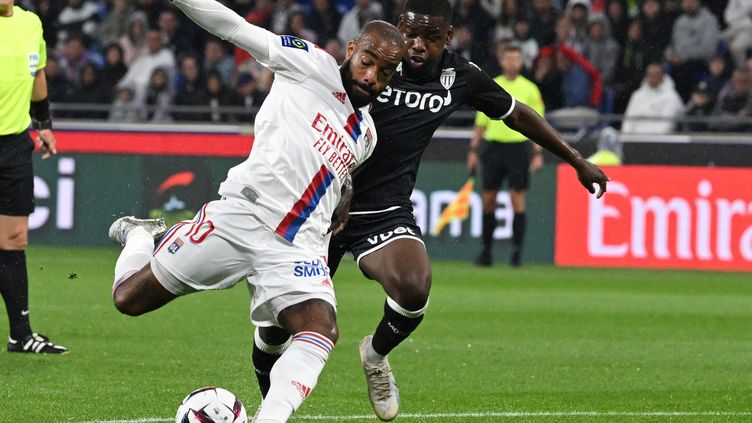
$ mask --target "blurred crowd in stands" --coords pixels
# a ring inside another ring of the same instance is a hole
[[[752,129],[752,0],[589,0],[454,0],[454,35],[449,48],[477,64],[493,77],[501,73],[495,54],[504,43],[517,42],[524,51],[524,74],[540,87],[547,111],[584,108],[607,115],[624,114],[623,133],[668,133],[676,131],[744,131]],[[246,53],[205,33],[165,0],[20,0],[15,3],[38,14],[43,24],[48,48],[47,80],[52,103],[80,103],[101,105],[95,111],[57,107],[56,117],[109,120],[118,122],[181,121],[248,122],[268,91],[274,77]],[[346,43],[356,35],[364,23],[375,18],[396,22],[403,0],[223,0],[225,4],[252,23],[280,34],[290,34],[315,42],[342,62]],[[710,119],[687,119],[679,126],[674,121],[679,117],[714,117]]]

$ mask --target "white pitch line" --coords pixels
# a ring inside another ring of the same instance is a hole
[[[479,412],[457,413],[406,413],[398,415],[401,419],[410,418],[430,419],[469,418],[504,417],[512,418],[517,417],[646,417],[733,417],[752,416],[752,412],[727,412],[721,411],[699,412],[672,411],[662,412],[651,412],[584,411],[580,412]],[[337,421],[365,420],[375,418],[371,413],[367,415],[328,415],[306,415],[294,416],[292,420]],[[173,422],[174,418],[142,418],[129,420],[98,420],[72,423],[161,423]],[[70,423],[72,422],[59,422],[63,423]]]

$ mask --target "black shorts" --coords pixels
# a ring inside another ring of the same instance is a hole
[[[14,135],[0,136],[0,215],[15,216],[28,216],[34,211],[34,178],[32,162],[32,153],[34,149],[34,144],[28,132],[24,131],[23,133]]]
[[[482,189],[486,191],[499,191],[505,178],[508,182],[508,188],[520,191],[528,190],[530,175],[529,169],[532,157],[532,147],[530,141],[509,143],[486,141],[480,157],[482,172]]]
[[[411,238],[423,244],[422,233],[416,222],[411,208],[401,207],[395,210],[371,214],[351,214],[345,230],[332,238],[329,245],[328,264],[333,275],[341,259],[347,251],[351,252],[358,263],[362,258],[373,252],[398,239]]]

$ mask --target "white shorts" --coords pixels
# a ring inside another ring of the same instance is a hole
[[[251,309],[251,319],[256,326],[279,326],[277,315],[287,307],[312,299],[322,299],[336,308],[336,300],[324,252],[318,252],[303,245],[292,244],[278,236],[267,226],[254,216],[244,200],[234,199],[211,201],[204,205],[193,221],[179,222],[168,231],[155,249],[151,262],[151,268],[157,279],[167,290],[176,295],[182,295],[196,291],[224,289],[231,287],[246,278],[252,298]]]

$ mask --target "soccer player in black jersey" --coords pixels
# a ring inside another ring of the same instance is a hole
[[[565,142],[548,123],[529,107],[516,101],[477,66],[445,49],[451,38],[451,6],[447,0],[407,0],[397,26],[406,38],[408,52],[389,85],[373,103],[371,113],[375,121],[379,138],[374,154],[354,174],[354,192],[348,226],[331,240],[328,264],[333,275],[345,251],[352,252],[362,272],[382,285],[387,295],[382,319],[373,335],[365,338],[360,346],[360,353],[368,385],[369,396],[377,416],[384,421],[395,419],[399,409],[399,394],[386,356],[419,326],[427,307],[431,281],[431,272],[429,259],[414,218],[410,198],[415,182],[420,159],[434,132],[454,110],[466,103],[492,118],[503,119],[506,124],[566,161],[576,169],[580,182],[593,194],[593,183],[599,186],[598,198],[605,192],[608,178],[597,166],[589,163]],[[254,347],[254,361],[257,371],[264,371],[257,365],[271,358]]]

